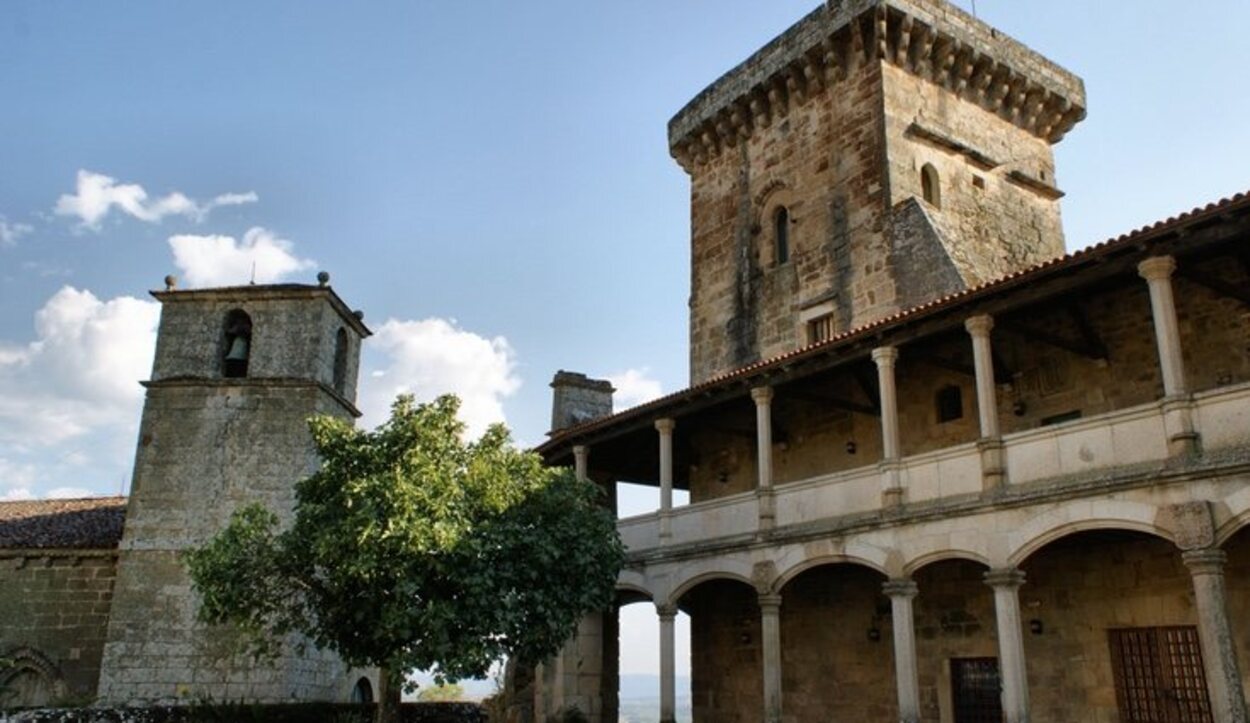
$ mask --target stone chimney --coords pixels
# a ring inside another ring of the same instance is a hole
[[[550,385],[553,389],[553,400],[551,432],[555,432],[603,417],[610,416],[613,411],[613,394],[615,390],[609,381],[588,378],[585,374],[561,370],[557,372]]]

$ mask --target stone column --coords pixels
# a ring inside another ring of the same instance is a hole
[[[978,443],[982,465],[983,487],[987,491],[1001,488],[1005,479],[1005,467],[996,395],[996,388],[991,340],[991,334],[994,324],[993,318],[987,314],[966,319],[965,327],[972,338],[980,435]]]
[[[586,481],[588,478],[588,461],[589,451],[588,447],[581,445],[573,446],[573,451],[575,463],[574,466],[576,476],[579,480]]]
[[[917,584],[908,577],[887,581],[882,590],[891,599],[896,682],[900,723],[920,723],[920,706],[916,646],[914,626],[913,601],[918,592]]]
[[[676,692],[675,620],[677,609],[672,605],[658,605],[657,610],[660,623],[660,723],[675,723]]]
[[[1175,260],[1170,255],[1145,259],[1138,266],[1139,275],[1148,282],[1153,320],[1164,391],[1162,409],[1170,453],[1175,456],[1189,454],[1196,451],[1197,438],[1192,419],[1192,403],[1188,394],[1171,278],[1176,268]]]
[[[776,594],[760,594],[759,605],[761,611],[762,657],[764,708],[764,723],[782,723],[782,682],[781,659],[780,618],[781,596]]]
[[[1148,282],[1157,345],[1165,396],[1175,396],[1185,393],[1185,379],[1181,347],[1171,279],[1176,267],[1175,261],[1170,255],[1145,259],[1138,266],[1139,275]]]
[[[1182,552],[1182,558],[1192,575],[1199,635],[1214,721],[1218,723],[1247,723],[1247,712],[1243,687],[1227,612],[1224,573],[1226,554],[1220,549],[1210,548]]]
[[[1024,573],[1014,568],[987,571],[984,579],[994,592],[998,640],[1004,723],[1029,723],[1029,700],[1026,665],[1024,656],[1022,627],[1018,596],[1018,590],[1024,582]]]
[[[901,450],[895,372],[895,368],[898,352],[895,347],[881,347],[873,350],[871,355],[877,369],[881,414],[881,427],[883,447],[883,457],[879,465],[882,473],[882,505],[886,508],[898,507],[904,500],[904,492],[901,482]]]
[[[655,427],[659,434],[659,468],[660,490],[660,539],[667,539],[671,537],[671,524],[673,473],[673,432],[675,428],[675,420],[666,418],[655,421]]]
[[[771,403],[773,396],[772,387],[759,387],[751,390],[751,396],[756,406],[757,450],[758,481],[756,490],[759,506],[759,526],[761,530],[772,529],[775,518],[775,509],[772,485],[772,474],[773,470],[772,455]]]

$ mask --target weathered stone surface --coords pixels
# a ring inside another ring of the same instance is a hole
[[[331,654],[314,649],[292,635],[277,661],[264,665],[239,654],[238,637],[230,630],[209,628],[195,620],[198,604],[181,558],[182,552],[211,538],[244,503],[260,502],[286,520],[294,508],[294,484],[319,466],[306,421],[315,414],[352,418],[359,345],[367,331],[328,288],[277,286],[156,294],[163,304],[156,358],[140,428],[135,471],[99,685],[99,699],[111,703],[151,703],[193,699],[270,701],[346,700],[355,677]],[[227,315],[242,309],[252,320],[247,377],[223,378]],[[346,336],[347,350],[335,350]]]

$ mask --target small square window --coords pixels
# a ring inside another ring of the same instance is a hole
[[[818,344],[832,339],[834,335],[834,318],[832,314],[825,314],[812,319],[807,322],[807,344]]]
[[[936,407],[938,423],[944,423],[953,421],[963,418],[962,388],[952,385],[941,389],[936,396]]]

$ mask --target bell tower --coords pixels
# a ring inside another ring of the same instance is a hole
[[[293,635],[274,662],[267,665],[239,655],[231,630],[208,628],[195,620],[198,604],[180,554],[212,537],[241,505],[258,501],[283,518],[293,510],[295,484],[319,465],[306,420],[315,415],[359,417],[355,404],[360,345],[370,332],[328,284],[329,275],[322,273],[319,285],[282,284],[178,291],[169,277],[166,290],[152,293],[162,306],[155,359],[146,394],[99,687],[101,702],[137,704],[201,699],[276,702],[298,700],[347,701],[356,678],[334,655],[301,645]]]

